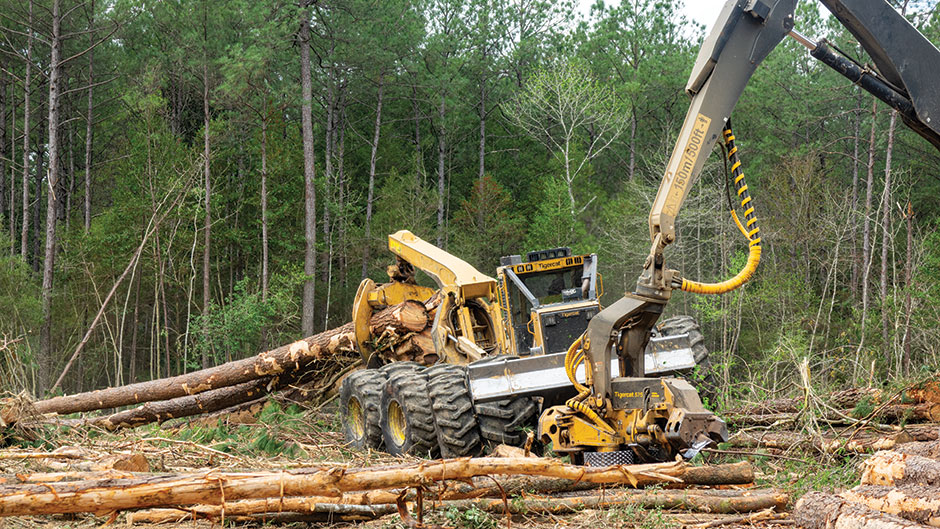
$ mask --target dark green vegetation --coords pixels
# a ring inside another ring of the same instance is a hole
[[[348,321],[352,297],[362,276],[384,278],[386,233],[406,228],[491,272],[500,255],[559,245],[600,254],[608,302],[633,285],[648,248],[646,214],[688,103],[683,88],[703,31],[675,14],[678,2],[637,0],[580,13],[566,2],[348,0],[307,2],[0,0],[0,337],[0,385],[9,390],[49,391],[91,327],[87,341],[56,392],[68,392],[147,379],[244,356]],[[716,365],[720,400],[785,389],[796,378],[796,362],[807,357],[814,382],[826,385],[878,382],[936,365],[940,346],[940,158],[933,148],[894,120],[885,108],[807,56],[798,44],[787,41],[761,66],[734,113],[738,143],[762,226],[764,258],[755,280],[737,293],[714,299],[676,293],[669,310],[699,317]],[[714,155],[680,217],[680,240],[666,254],[691,279],[725,278],[744,263],[747,248],[728,217],[723,163]],[[805,2],[796,22],[803,34],[829,38],[852,55],[857,48],[851,37]],[[916,2],[907,13],[929,38],[940,40],[940,18],[930,7]],[[579,111],[552,109],[561,100]]]

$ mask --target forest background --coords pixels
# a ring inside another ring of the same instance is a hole
[[[533,0],[264,0],[0,0],[0,387],[8,391],[69,393],[161,377],[245,356],[348,322],[354,293],[362,277],[385,280],[386,234],[406,228],[493,275],[500,256],[560,245],[599,254],[608,304],[633,286],[648,249],[647,213],[689,102],[683,89],[705,29],[681,15],[679,0],[630,0],[583,10],[573,2]],[[676,292],[667,310],[700,319],[722,387],[720,401],[788,388],[805,357],[819,385],[877,384],[935,369],[940,361],[940,157],[934,148],[900,124],[891,110],[809,57],[802,46],[788,39],[759,68],[734,112],[736,136],[761,223],[765,256],[755,279],[734,294],[706,298]],[[726,278],[746,261],[746,246],[729,217],[724,165],[714,154],[679,217],[679,238],[666,257],[690,278]],[[797,29],[815,38],[827,37],[860,63],[867,60],[853,39],[812,1],[798,6]],[[934,1],[896,5],[929,39],[940,43],[940,19]]]

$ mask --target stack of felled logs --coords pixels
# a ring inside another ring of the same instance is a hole
[[[860,485],[840,494],[813,492],[800,499],[794,511],[794,519],[802,526],[808,529],[822,529],[832,527],[844,529],[915,529],[940,526],[940,441],[906,443],[893,450],[878,452],[865,462]]]
[[[50,419],[56,415],[109,410],[113,412],[84,419],[59,419],[62,424],[91,425],[111,430],[131,427],[183,417],[231,411],[261,403],[272,394],[282,390],[293,400],[310,398],[311,394],[323,394],[335,388],[342,376],[359,365],[353,323],[345,325],[260,354],[256,356],[177,376],[77,394],[56,397],[36,402],[25,408],[17,402],[0,403],[0,425]],[[371,322],[374,351],[398,359],[421,359],[434,354],[428,336],[436,301],[426,303],[407,301],[374,313]],[[116,412],[112,410],[129,406],[136,406]],[[421,348],[431,347],[430,352]]]
[[[810,448],[824,453],[869,453],[893,448],[904,443],[937,440],[940,429],[940,383],[932,380],[908,388],[902,392],[891,392],[875,389],[850,389],[836,392],[820,398],[821,405],[814,406],[815,417],[807,417],[806,404],[802,398],[774,399],[755,405],[744,406],[725,411],[721,417],[738,430],[730,440],[731,445],[740,448],[760,448],[782,451]],[[830,426],[823,434],[811,435],[802,428],[807,419]]]
[[[693,466],[681,461],[596,468],[568,465],[556,459],[531,457],[491,458],[451,459],[372,468],[320,467],[275,471],[224,472],[212,470],[182,474],[154,474],[134,472],[80,473],[75,480],[62,479],[62,475],[26,474],[0,476],[0,516],[10,516],[82,513],[107,514],[130,510],[127,522],[176,522],[194,518],[280,521],[330,519],[334,521],[372,518],[397,512],[408,522],[411,513],[435,505],[447,508],[475,508],[500,514],[516,512],[561,514],[616,505],[634,505],[712,513],[739,513],[781,511],[789,501],[785,493],[770,489],[700,488],[704,486],[751,485],[755,472],[748,462],[703,467]],[[641,490],[649,485],[667,485],[668,489]],[[563,499],[548,495],[565,492]]]

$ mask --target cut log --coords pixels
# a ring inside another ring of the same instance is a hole
[[[514,499],[507,503],[501,498],[483,498],[443,501],[436,505],[441,508],[466,510],[471,508],[501,514],[505,513],[507,508],[511,514],[569,514],[584,510],[629,505],[645,508],[674,509],[720,514],[754,512],[766,509],[783,509],[789,500],[787,494],[774,490],[732,491],[706,490],[690,491],[660,490],[656,491],[638,490],[616,490],[587,495],[571,496],[559,498],[536,498]],[[303,498],[289,497],[230,502],[223,505],[202,505],[178,509],[156,509],[129,514],[128,520],[134,522],[162,523],[204,518],[217,520],[224,516],[242,516],[284,512],[307,513],[369,513],[365,508],[372,508],[376,514],[387,514],[393,511],[375,503],[330,502],[328,498]],[[392,507],[396,498],[391,497],[387,507]],[[349,507],[362,507],[359,512]]]
[[[280,388],[287,383],[279,377],[254,380],[229,387],[224,387],[209,391],[159,402],[148,402],[138,407],[103,417],[89,419],[83,422],[111,431],[122,428],[134,428],[155,422],[163,422],[171,419],[192,416],[216,411],[254,400],[263,395]]]
[[[880,512],[860,504],[853,503],[835,495],[815,491],[806,494],[798,501],[793,513],[793,518],[798,525],[806,529],[829,529],[834,527],[840,529],[923,529],[927,526],[892,515]]]
[[[940,382],[934,380],[930,380],[919,384],[907,390],[906,395],[908,399],[917,402],[927,402],[940,403]]]
[[[42,414],[51,413],[65,414],[120,407],[147,402],[166,400],[231,386],[267,377],[276,376],[287,371],[300,370],[311,363],[342,351],[356,351],[353,324],[345,325],[246,359],[226,363],[218,366],[173,377],[38,401],[34,405],[35,412]],[[377,336],[390,333],[404,334],[423,331],[428,325],[428,313],[421,302],[407,301],[378,312],[371,319],[373,333]],[[4,415],[4,420],[10,424],[15,418]]]
[[[940,492],[937,488],[921,485],[912,485],[908,484],[895,487],[872,485],[861,485],[853,489],[839,494],[846,500],[864,505],[870,508],[923,524],[935,527],[940,527]]]
[[[436,352],[430,330],[426,329],[425,331],[411,335],[394,348],[392,353],[384,355],[388,360],[397,361],[413,361],[423,365],[433,365],[439,360],[439,356]]]
[[[914,455],[903,454],[893,451],[881,451],[864,462],[864,467],[861,479],[861,485],[874,485],[895,486],[905,484],[917,484],[933,486],[940,486],[940,461]]]
[[[875,417],[876,421],[888,423],[933,422],[940,421],[940,404],[932,403],[907,404],[889,405],[879,410]],[[726,414],[722,416],[728,424],[738,426],[766,426],[791,422],[797,418],[796,412],[781,412],[777,413],[735,414]],[[827,412],[819,418],[834,424],[858,422],[851,419],[864,419],[853,409],[842,409],[844,410]]]
[[[848,436],[836,437],[831,436],[822,438],[796,432],[753,432],[741,431],[733,435],[729,441],[732,446],[743,448],[771,448],[785,450],[804,448],[810,448],[826,453],[869,453],[881,450],[889,450],[904,443],[913,442],[916,438],[905,430],[889,434],[879,433],[868,433],[860,434],[851,440]]]
[[[925,442],[918,442],[908,443],[893,449],[899,453],[911,455],[916,455],[936,460],[940,460],[940,441],[929,441]]]
[[[343,492],[424,486],[433,481],[462,480],[484,475],[533,475],[596,483],[619,483],[635,487],[660,483],[681,482],[691,466],[679,461],[675,462],[602,468],[591,468],[565,464],[553,459],[462,458],[365,469],[319,468],[279,471],[235,473],[211,472],[156,477],[144,479],[115,479],[57,483],[0,485],[0,516],[6,516],[107,511],[202,504],[220,504],[227,501],[293,496],[323,496],[340,497]]]

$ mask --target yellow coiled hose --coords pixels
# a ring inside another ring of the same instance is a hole
[[[609,425],[592,409],[583,401],[591,394],[591,389],[578,381],[576,375],[578,365],[585,363],[585,373],[590,384],[591,377],[590,368],[586,362],[586,356],[581,346],[583,342],[583,334],[569,348],[565,357],[565,371],[569,379],[579,393],[577,396],[570,399],[566,402],[566,406],[581,413],[585,416],[599,428],[610,434],[615,434],[614,429]]]
[[[737,149],[734,143],[735,138],[732,132],[729,120],[724,131],[724,138],[728,151],[728,158],[731,163],[731,172],[737,194],[745,211],[744,216],[746,222],[742,225],[736,214],[732,209],[732,216],[739,229],[749,241],[749,253],[746,265],[733,278],[717,283],[703,283],[689,280],[683,278],[680,287],[683,291],[700,294],[723,294],[739,288],[751,278],[756,270],[760,261],[761,253],[760,239],[757,235],[759,231],[751,197],[748,192],[740,162],[737,155]]]

